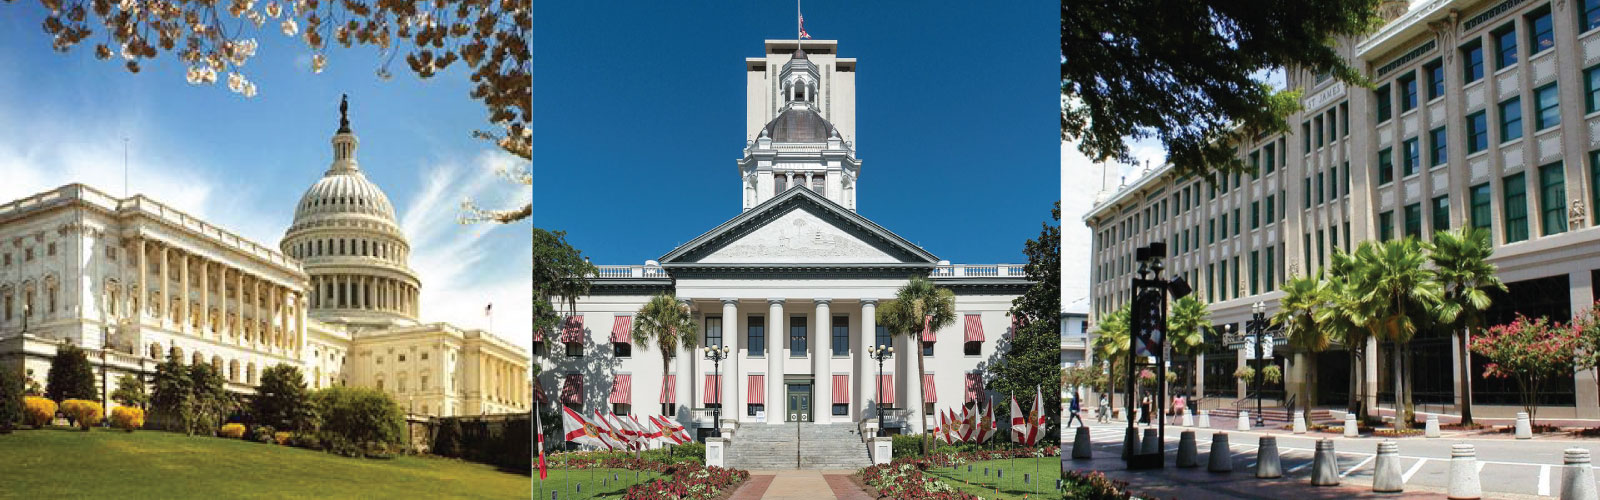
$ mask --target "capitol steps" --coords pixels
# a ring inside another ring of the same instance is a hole
[[[869,450],[853,423],[826,424],[802,423],[797,430],[795,422],[776,425],[751,423],[741,426],[729,446],[727,465],[731,467],[748,470],[783,469],[834,469],[853,470],[870,465]]]

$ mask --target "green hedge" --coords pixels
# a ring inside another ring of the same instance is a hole
[[[532,429],[530,416],[524,414],[486,417],[472,416],[438,418],[430,447],[434,454],[493,465],[526,474],[531,474],[532,446]]]
[[[999,440],[998,436],[988,443],[980,444],[961,443],[957,444],[944,444],[935,439],[933,443],[935,447],[930,451],[934,453],[958,453],[971,451],[1019,448],[1014,443]],[[923,456],[922,449],[923,434],[893,435],[892,448],[892,457],[895,458]]]

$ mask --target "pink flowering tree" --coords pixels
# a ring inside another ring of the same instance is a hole
[[[1484,334],[1471,338],[1471,352],[1486,358],[1487,362],[1484,377],[1511,378],[1517,383],[1523,408],[1532,420],[1536,417],[1537,397],[1545,383],[1553,377],[1572,376],[1578,364],[1577,349],[1581,343],[1582,321],[1576,321],[1571,324],[1550,321],[1546,318],[1530,319],[1519,314],[1512,323],[1490,327]]]

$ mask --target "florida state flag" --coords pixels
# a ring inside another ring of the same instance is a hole
[[[534,410],[536,423],[538,458],[538,467],[540,480],[547,479],[547,470],[544,451],[544,438],[542,424],[542,418],[537,409]]]
[[[563,407],[563,416],[564,440],[597,448],[603,447],[609,450],[613,448],[602,438],[604,431],[571,409]]]

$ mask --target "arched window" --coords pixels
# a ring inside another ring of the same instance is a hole
[[[163,359],[163,350],[159,343],[151,343],[149,346],[148,357],[159,362]]]
[[[228,380],[234,382],[240,382],[239,376],[240,362],[236,359],[229,362],[227,377]]]
[[[775,186],[774,195],[780,194],[786,190],[787,190],[788,178],[786,174],[778,174],[774,176]]]
[[[171,356],[176,362],[180,364],[184,363],[185,359],[183,355],[183,349],[177,346],[173,346],[170,350]]]
[[[192,364],[196,365],[205,364],[205,359],[203,354],[197,351],[198,352],[193,353],[192,360]]]
[[[257,376],[255,363],[251,362],[247,366],[246,373],[247,383],[250,385],[258,385]]]

